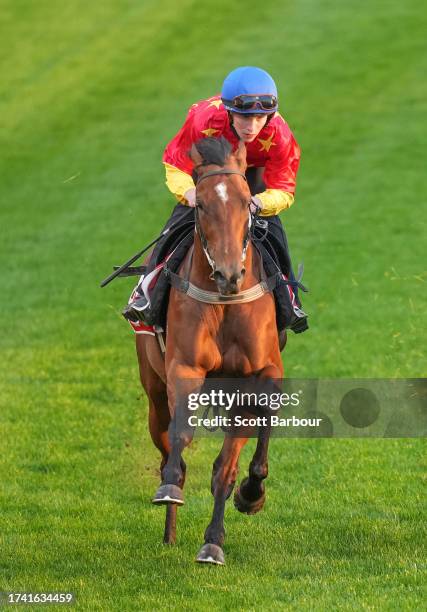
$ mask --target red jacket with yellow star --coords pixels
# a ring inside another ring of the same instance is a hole
[[[251,143],[246,143],[248,166],[265,167],[263,178],[267,190],[258,195],[262,203],[262,214],[267,216],[275,214],[290,206],[293,202],[300,156],[300,150],[289,127],[278,112]],[[230,126],[228,114],[221,102],[219,95],[192,105],[182,128],[166,147],[163,158],[166,171],[166,184],[179,201],[186,203],[184,193],[194,185],[191,175],[194,166],[188,154],[193,144],[205,136],[225,137],[236,150],[238,143],[238,138]]]

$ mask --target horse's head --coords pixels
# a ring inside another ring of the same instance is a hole
[[[209,137],[197,142],[191,149],[190,156],[195,165],[196,181],[196,228],[207,259],[212,268],[212,277],[215,281],[219,292],[224,295],[239,293],[245,272],[246,249],[248,245],[250,224],[250,192],[245,178],[246,162],[246,147],[241,141],[238,148],[233,154],[229,142],[222,137],[220,139]]]

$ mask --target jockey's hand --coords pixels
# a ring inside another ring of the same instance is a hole
[[[262,203],[259,197],[255,196],[252,196],[251,199],[250,210],[252,214],[259,214],[259,213],[262,209]]]
[[[196,188],[194,187],[189,189],[185,192],[184,197],[187,201],[187,205],[194,208],[196,205]]]

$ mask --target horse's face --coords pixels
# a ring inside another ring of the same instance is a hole
[[[213,270],[213,276],[219,292],[224,295],[234,294],[239,292],[245,273],[245,261],[249,227],[249,215],[250,191],[244,178],[238,174],[219,174],[200,180],[205,174],[211,171],[220,171],[225,168],[244,174],[246,167],[246,149],[244,143],[240,143],[238,150],[227,158],[223,169],[215,164],[200,166],[197,170],[199,183],[196,192],[196,215],[198,219],[199,235],[203,246],[203,236],[206,240],[205,253]],[[194,146],[190,154],[196,166],[202,163],[202,159]]]

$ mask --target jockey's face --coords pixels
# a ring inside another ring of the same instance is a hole
[[[248,114],[248,115],[232,112],[233,125],[240,139],[246,142],[251,142],[254,140],[265,125],[268,117],[266,114]]]

